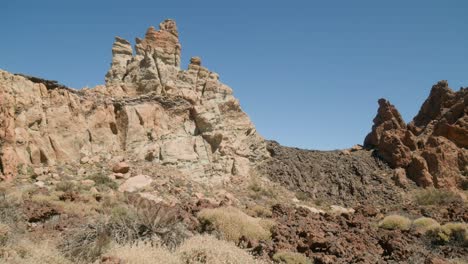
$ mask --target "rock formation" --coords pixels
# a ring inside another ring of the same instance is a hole
[[[269,157],[263,138],[257,134],[255,128],[241,108],[238,101],[232,94],[232,89],[220,82],[217,74],[203,67],[199,57],[192,58],[187,70],[180,70],[180,47],[176,23],[172,20],[166,20],[160,24],[160,29],[149,28],[144,39],[136,39],[135,55],[129,42],[117,36],[112,49],[112,65],[106,76],[106,85],[91,89],[71,90],[56,83],[0,71],[0,170],[3,178],[13,178],[19,168],[24,170],[28,167],[57,165],[63,163],[76,163],[97,160],[105,161],[119,155],[129,160],[135,159],[175,167],[190,174],[195,180],[207,178],[219,182],[231,175],[247,175],[252,164]]]
[[[468,166],[468,88],[462,88],[456,92],[449,88],[447,81],[441,81],[432,87],[431,93],[412,122],[406,125],[395,107],[383,99],[379,99],[379,109],[372,128],[372,132],[367,135],[364,143],[365,147],[377,149],[378,155],[395,168],[405,168],[408,177],[423,187],[433,186],[438,188],[459,189],[466,189],[467,184]]]

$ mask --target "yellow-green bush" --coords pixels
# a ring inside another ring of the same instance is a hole
[[[236,242],[243,236],[244,236],[250,239],[267,240],[271,237],[270,229],[274,224],[272,221],[264,219],[252,217],[233,207],[223,207],[219,208],[202,210],[198,215],[198,217],[205,229],[209,228],[213,228],[219,232],[227,240]]]
[[[397,229],[402,230],[408,230],[411,226],[411,220],[406,217],[398,215],[389,215],[379,222],[379,227],[384,229],[395,230]]]
[[[434,241],[440,243],[446,243],[450,242],[459,243],[464,246],[468,246],[468,224],[464,223],[460,223],[450,222],[452,223],[447,223],[442,226],[433,226],[427,230],[426,234]]]
[[[434,228],[441,225],[435,220],[431,218],[426,217],[422,217],[413,221],[412,227],[417,231],[420,232],[425,232],[430,228]]]
[[[457,202],[461,201],[461,197],[457,194],[448,190],[439,189],[431,188],[427,188],[429,189],[424,189],[416,192],[414,196],[415,202],[420,205],[438,205],[449,204],[453,202]]]
[[[273,260],[278,263],[287,264],[312,264],[311,260],[302,254],[293,252],[283,251],[284,252],[280,252],[276,253],[273,257]]]

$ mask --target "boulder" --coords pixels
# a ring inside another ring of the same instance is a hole
[[[129,172],[130,168],[129,164],[126,162],[119,162],[113,165],[112,170],[114,173],[121,173],[125,174],[125,173]]]
[[[131,177],[124,182],[119,188],[118,190],[121,192],[134,192],[145,187],[149,186],[153,181],[151,177],[146,175],[136,175],[138,176]]]

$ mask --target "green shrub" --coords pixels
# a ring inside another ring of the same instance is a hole
[[[273,260],[278,263],[289,264],[312,264],[311,260],[302,254],[298,253],[283,251],[284,252],[280,252],[276,253],[273,257]]]
[[[433,228],[437,226],[440,226],[438,222],[435,220],[431,218],[426,217],[422,217],[413,221],[412,227],[417,231],[425,233],[429,228]]]
[[[379,227],[385,229],[394,230],[398,229],[399,230],[408,230],[411,226],[411,220],[406,217],[398,215],[389,215],[379,222]]]
[[[100,173],[91,176],[87,178],[95,182],[96,186],[99,190],[107,190],[111,189],[114,190],[118,188],[118,184],[113,180],[105,175]]]
[[[414,198],[417,204],[422,205],[444,205],[449,204],[455,202],[462,202],[461,197],[457,194],[447,190],[439,189],[429,188],[427,189],[421,190],[416,192],[414,196]]]
[[[270,229],[274,222],[259,218],[252,217],[233,207],[220,207],[222,208],[208,209],[203,210],[197,215],[205,230],[213,228],[219,232],[227,240],[236,242],[243,236],[250,239],[267,240],[271,237]]]

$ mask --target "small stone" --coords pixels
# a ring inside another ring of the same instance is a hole
[[[44,173],[44,172],[43,168],[39,167],[38,168],[34,168],[33,171],[33,172],[35,176],[43,175]]]
[[[80,164],[85,164],[89,163],[90,159],[86,156],[82,158],[81,158],[80,162],[82,163]]]
[[[335,214],[352,214],[356,211],[352,208],[345,208],[337,205],[333,205],[331,206],[330,207],[330,213]]]
[[[44,181],[48,179],[50,177],[47,175],[41,175],[37,177],[36,176],[36,180],[40,181]]]
[[[121,179],[128,178],[128,175],[120,173],[114,173],[113,176],[115,179]]]
[[[196,65],[201,66],[201,58],[199,57],[192,57],[190,60],[190,64],[192,64]]]
[[[40,188],[44,188],[45,187],[45,183],[42,181],[38,181],[33,184],[37,186]]]
[[[113,166],[112,171],[115,173],[125,173],[129,172],[130,167],[128,163],[124,162],[118,162]]]

